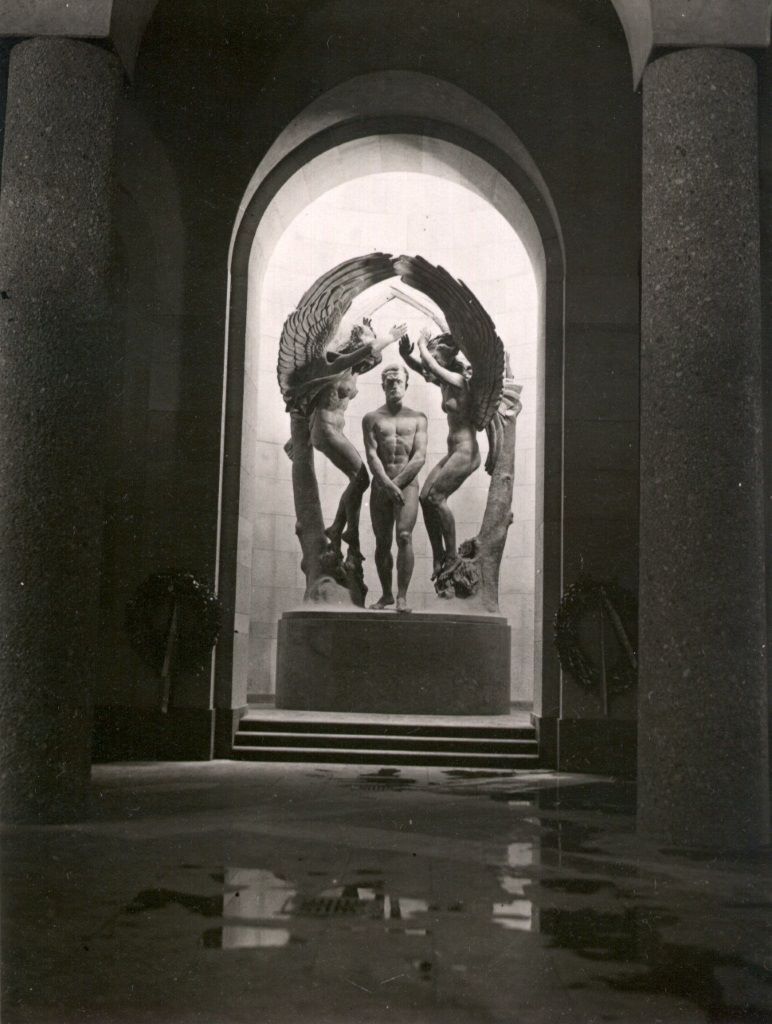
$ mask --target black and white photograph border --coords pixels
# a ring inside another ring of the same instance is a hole
[[[2,637],[0,669],[0,1019],[9,1024],[382,1024],[540,1024],[758,1022],[770,1020],[768,620],[772,214],[772,0],[266,0],[0,0],[0,350],[2,354]]]

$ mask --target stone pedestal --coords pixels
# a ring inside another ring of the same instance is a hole
[[[639,790],[639,828],[670,843],[738,847],[766,841],[768,824],[765,673],[764,579],[756,72],[750,56],[717,48],[673,52],[649,66],[644,77],[643,142],[643,279],[642,283]]]
[[[114,128],[122,77],[118,60],[106,50],[86,43],[54,38],[29,40],[15,46],[11,55],[0,207],[0,320],[2,324],[2,454],[0,460],[2,515],[3,646],[0,667],[0,713],[3,735],[0,747],[0,796],[4,819],[57,820],[82,814],[88,794],[92,671],[99,592],[99,560],[103,492],[100,451],[105,369],[112,357],[110,290]]]
[[[416,613],[402,614],[369,611],[305,610],[283,614],[279,624],[277,663],[276,706],[283,709],[402,714],[483,715],[508,714],[510,705],[510,631],[506,619],[498,616]]]

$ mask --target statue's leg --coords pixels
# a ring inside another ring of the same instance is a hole
[[[369,479],[358,452],[346,436],[340,431],[327,424],[316,428],[312,435],[314,447],[328,458],[334,466],[348,477],[349,482],[339,501],[335,517],[331,525],[325,531],[333,546],[339,549],[341,540],[358,545],[358,522],[362,496],[367,487]],[[352,515],[354,528],[352,539],[343,535],[345,531],[352,526]]]
[[[448,566],[457,559],[457,550],[455,520],[447,500],[480,465],[479,451],[471,452],[461,449],[450,453],[439,467],[440,471],[433,480],[430,488],[424,488],[425,496],[421,499],[424,507],[428,506],[439,522],[444,546],[444,567]]]
[[[412,535],[418,512],[418,483],[414,481],[402,490],[405,501],[404,505],[396,509],[397,569],[397,595],[396,608],[397,612],[408,612],[406,597],[409,584],[412,577],[414,566],[414,555],[412,543]]]
[[[325,531],[334,547],[340,548],[341,540],[358,548],[359,542],[358,520],[362,497],[366,486],[362,489],[359,470],[349,474],[349,483],[340,498],[334,520]],[[365,469],[366,480],[370,482]],[[352,515],[354,525],[352,530]],[[365,467],[360,466],[360,471]]]
[[[431,498],[435,482],[441,474],[444,465],[448,458],[446,455],[430,472],[426,479],[420,495],[420,503],[422,508],[425,526],[432,550],[433,562],[433,578],[441,571],[445,556],[445,551],[442,527],[434,502]]]
[[[372,526],[376,541],[375,562],[382,591],[381,597],[370,608],[381,609],[394,603],[392,583],[393,560],[391,550],[394,527],[394,505],[390,497],[374,482],[371,490],[370,505]]]
[[[334,547],[339,549],[346,523],[346,510],[344,498],[341,497],[335,517],[332,523],[324,530],[327,536]]]
[[[344,510],[346,527],[340,538],[350,546],[359,551],[359,524],[362,499],[369,486],[369,475],[364,465],[360,462],[359,468],[352,476],[350,482],[341,499]]]

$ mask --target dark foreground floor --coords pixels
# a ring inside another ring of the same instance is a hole
[[[764,879],[765,858],[677,854],[642,844],[633,833],[632,784],[551,774],[221,763],[100,766],[94,770],[94,817],[79,826],[7,828],[3,836],[4,1024],[148,1023],[159,1024],[282,1024],[286,1022],[484,1024],[632,1022],[772,1021],[769,889]]]

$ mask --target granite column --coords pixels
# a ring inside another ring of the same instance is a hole
[[[0,797],[5,820],[59,820],[81,815],[86,807],[90,771],[91,693],[99,592],[99,562],[103,490],[100,445],[103,430],[104,371],[111,356],[111,292],[114,135],[123,73],[116,57],[105,49],[85,42],[50,37],[17,43],[11,54],[0,208],[0,322],[2,335],[0,487],[2,491],[3,639],[0,666],[0,716],[3,732],[0,748]]]
[[[699,48],[673,52],[655,61],[645,71],[643,119],[643,253],[641,375],[641,503],[639,745],[639,829],[678,845],[745,847],[766,841],[768,824],[765,662],[760,289],[756,76],[753,59],[734,50]]]

